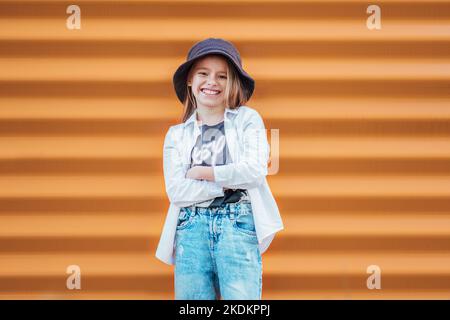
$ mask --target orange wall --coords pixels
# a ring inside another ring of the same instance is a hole
[[[381,9],[381,30],[367,29],[367,1],[272,1],[268,0],[228,1],[75,1],[81,7],[81,30],[66,29],[66,1],[0,1],[0,298],[114,298],[173,299],[173,269],[153,257],[168,206],[162,174],[162,145],[167,128],[180,120],[182,109],[171,86],[172,75],[193,43],[207,37],[222,37],[235,43],[242,55],[244,67],[256,80],[256,92],[248,105],[260,111],[268,129],[280,129],[280,172],[267,177],[286,225],[263,256],[263,299],[450,298],[450,1],[376,1]],[[67,266],[78,265],[81,270],[81,290],[66,289]],[[381,290],[369,290],[366,285],[370,264],[381,268]]]

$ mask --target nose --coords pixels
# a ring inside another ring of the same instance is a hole
[[[209,77],[208,78],[208,84],[216,84],[217,82],[215,78],[215,76],[211,76]]]

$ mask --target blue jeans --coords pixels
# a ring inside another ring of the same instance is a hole
[[[250,201],[245,200],[235,203],[225,203],[221,206],[216,208],[188,207],[180,209],[175,240],[175,300],[190,300],[194,299],[205,300],[223,299],[228,300],[242,299],[255,300],[261,299],[262,289],[262,260],[258,244]]]

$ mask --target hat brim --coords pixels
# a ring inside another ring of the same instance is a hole
[[[212,50],[205,53],[197,56],[185,62],[178,67],[174,74],[173,79],[173,83],[176,94],[179,100],[183,103],[185,99],[185,95],[186,83],[188,74],[190,69],[195,62],[199,59],[208,55],[215,54],[222,55],[230,61],[235,68],[242,82],[244,91],[248,101],[254,92],[255,82],[251,76],[232,59],[229,55],[222,51]]]

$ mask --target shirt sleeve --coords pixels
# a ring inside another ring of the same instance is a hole
[[[223,187],[212,181],[191,179],[185,177],[187,170],[184,165],[179,151],[176,145],[177,141],[176,142],[173,136],[173,127],[171,127],[167,133],[165,138],[163,152],[163,167],[166,192],[170,202],[180,207],[184,207],[189,206],[200,201],[203,201],[224,195]]]
[[[250,117],[245,121],[243,131],[243,143],[241,151],[241,156],[239,161],[225,165],[213,167],[215,182],[220,186],[234,189],[239,188],[247,189],[255,187],[262,184],[268,172],[269,148],[264,122],[258,112],[254,111]]]

